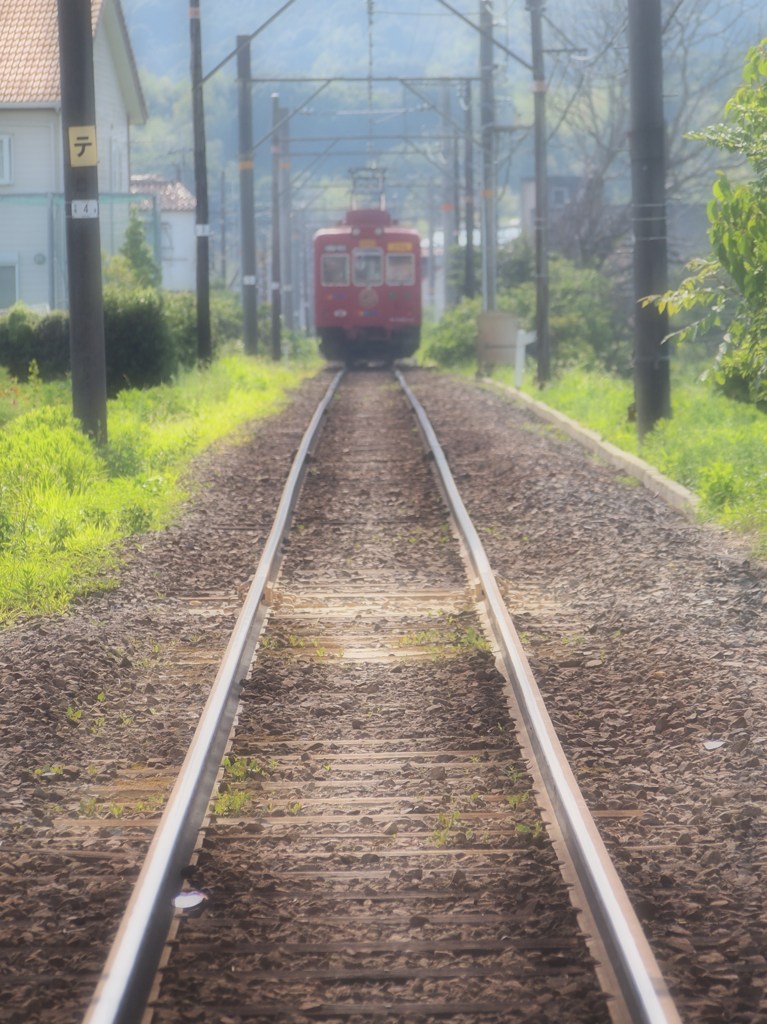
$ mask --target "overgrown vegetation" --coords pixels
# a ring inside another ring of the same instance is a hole
[[[584,364],[628,374],[630,366],[630,342],[625,312],[621,310],[619,297],[610,280],[601,271],[580,267],[564,257],[552,257],[549,268],[550,312],[550,333],[553,360],[559,367],[576,364]],[[448,310],[438,323],[425,325],[422,358],[447,366],[456,366],[474,360],[477,319],[482,307],[480,298],[462,300],[457,306]],[[514,313],[521,329],[534,330],[536,299],[533,250],[525,239],[521,238],[499,252],[497,309]]]
[[[702,309],[703,315],[677,332],[682,339],[693,339],[716,326],[725,330],[712,377],[727,395],[767,407],[767,39],[749,51],[744,67],[743,84],[725,106],[725,121],[690,136],[736,156],[751,167],[755,177],[747,181],[736,182],[732,176],[721,171],[713,187],[713,197],[708,206],[712,252],[707,258],[694,260],[688,266],[689,275],[676,290],[655,298],[660,308],[676,313]]]
[[[705,518],[752,535],[758,552],[767,556],[767,417],[756,407],[732,401],[689,371],[676,370],[672,390],[673,415],[670,420],[661,420],[639,445],[634,424],[628,421],[627,410],[633,399],[633,383],[605,373],[573,368],[540,393],[531,380],[524,389],[599,433],[614,444],[645,459],[671,478],[686,486],[701,497],[700,514]],[[508,371],[497,370],[496,377],[512,382]]]
[[[109,444],[102,451],[80,431],[69,410],[71,399],[66,388],[34,382],[23,386],[0,376],[0,409],[7,417],[14,401],[16,413],[0,433],[0,624],[18,615],[62,611],[77,594],[114,585],[121,538],[166,524],[184,496],[182,474],[195,454],[245,421],[270,415],[280,407],[287,389],[295,386],[311,370],[232,355],[217,359],[208,369],[185,371],[176,383],[145,390],[126,390],[109,403]]]
[[[103,299],[107,389],[112,398],[124,388],[150,387],[169,381],[180,369],[194,366],[197,361],[196,299],[192,292],[165,292],[160,289],[160,272],[138,216],[132,212],[121,251],[110,258],[105,258]],[[19,381],[25,381],[36,373],[44,382],[63,378],[70,369],[69,316],[61,310],[40,316],[19,303],[0,319],[0,365]],[[212,290],[209,298],[213,352],[242,337],[242,312],[236,296],[220,287]]]
[[[123,388],[150,387],[169,381],[180,369],[194,366],[197,360],[195,296],[191,293],[170,293],[147,287],[126,288],[121,285],[107,285],[104,289],[104,322],[108,394],[113,397]],[[69,319],[67,313],[61,311],[40,315],[18,304],[0,319],[0,366],[19,381],[28,381],[32,369],[45,382],[64,378],[69,370]],[[236,297],[223,290],[211,292],[211,329],[215,352],[242,335],[241,313]]]

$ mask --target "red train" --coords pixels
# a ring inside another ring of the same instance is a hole
[[[346,213],[344,221],[335,227],[318,230],[314,237],[315,321],[322,353],[327,359],[349,362],[366,359],[390,361],[414,354],[420,342],[421,312],[421,261],[420,238],[415,230],[398,226],[384,209],[352,209]]]

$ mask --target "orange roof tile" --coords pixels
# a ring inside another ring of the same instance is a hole
[[[0,55],[0,104],[36,104],[57,103],[60,98],[60,85],[58,51],[58,31],[57,0],[1,0],[0,5],[0,37],[2,44]],[[100,15],[103,0],[92,0],[92,24],[94,32]]]
[[[159,198],[160,210],[170,212],[187,212],[196,210],[196,200],[194,196],[182,183],[169,181],[156,174],[138,174],[131,177],[130,189],[132,193],[155,195]]]

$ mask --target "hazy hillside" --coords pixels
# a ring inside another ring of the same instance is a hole
[[[323,0],[322,4],[298,0],[252,43],[254,72],[289,72],[304,74],[368,74],[368,21],[366,0]],[[476,73],[478,57],[475,33],[433,0],[404,3],[400,0],[389,0],[374,7],[374,69],[378,74]],[[175,77],[189,73],[189,30],[186,4],[164,0],[123,0],[123,6],[139,66],[151,72]],[[233,50],[237,34],[251,34],[280,7],[281,3],[253,5],[252,0],[200,0],[205,67],[207,71]],[[470,11],[475,5],[459,0],[458,7]]]
[[[374,84],[370,113],[368,82],[336,82],[312,99],[316,85],[275,83],[280,76],[367,77],[370,59],[368,11],[372,9],[372,69],[375,76],[477,76],[479,72],[479,35],[436,0],[297,0],[252,42],[252,76],[270,78],[253,89],[257,203],[268,218],[271,172],[270,144],[271,92],[278,90],[283,108],[302,111],[291,120],[291,167],[300,189],[293,200],[322,215],[344,201],[337,183],[347,183],[349,168],[375,162],[387,169],[387,195],[408,208],[401,215],[428,220],[445,200],[445,176],[452,159],[446,152],[445,124],[440,115],[449,94],[441,84]],[[605,189],[628,188],[627,99],[620,95],[625,76],[626,40],[619,23],[625,0],[547,0],[545,29],[550,127],[549,168],[551,174],[580,174],[585,167],[604,164]],[[675,44],[667,47],[665,74],[667,113],[678,146],[685,132],[719,118],[725,101],[740,77],[744,52],[767,28],[761,0],[663,0],[677,22]],[[133,169],[176,175],[193,188],[191,141],[188,5],[180,0],[121,0],[152,116],[149,125],[133,133]],[[496,121],[500,131],[498,174],[502,210],[509,216],[517,212],[522,179],[533,174],[531,77],[528,67],[496,50]],[[234,60],[228,61],[204,87],[211,203],[219,214],[221,190],[229,188],[234,212],[237,177],[237,104]],[[250,35],[283,6],[283,0],[255,4],[250,0],[200,0],[204,72],[209,72],[234,51],[237,34]],[[525,0],[494,0],[495,37],[525,60],[530,60],[530,22]],[[688,178],[682,198],[707,191],[714,171],[707,167]],[[464,123],[457,84],[449,91],[451,134]],[[451,0],[451,5],[476,22],[480,0]],[[474,82],[475,133],[479,124],[479,84]],[[615,155],[603,161],[602,141],[609,136]],[[610,105],[615,94],[620,104],[610,125]]]

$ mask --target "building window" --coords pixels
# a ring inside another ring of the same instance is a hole
[[[559,186],[561,187],[554,187],[552,191],[552,205],[556,208],[562,208],[568,204],[569,198],[568,192],[566,188]]]
[[[18,298],[18,262],[16,257],[0,253],[0,310],[8,309],[15,304]]]
[[[0,184],[11,184],[13,180],[12,151],[12,139],[10,135],[0,135]]]

